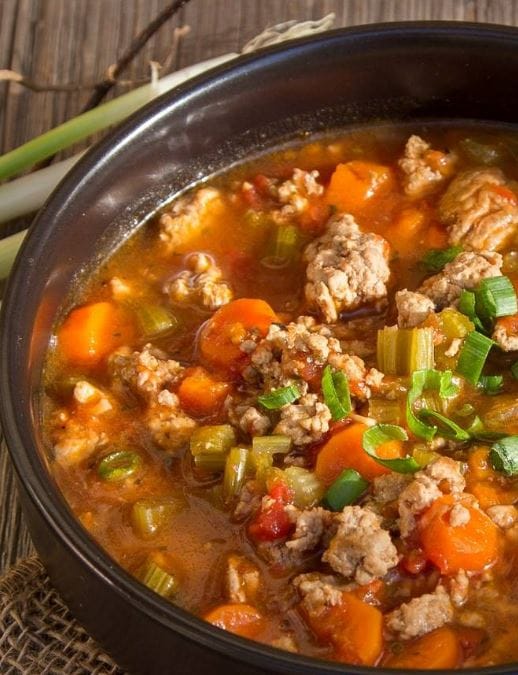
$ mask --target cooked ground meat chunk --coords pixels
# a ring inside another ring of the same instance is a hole
[[[348,578],[352,578],[361,585],[366,584],[374,579],[383,577],[389,570],[398,564],[398,554],[388,532],[381,527],[381,518],[373,512],[359,506],[346,506],[341,514],[337,515],[338,529],[322,559],[326,562],[336,571]]]
[[[298,651],[297,645],[295,640],[293,636],[289,634],[285,634],[280,637],[275,639],[271,641],[271,646],[293,653],[297,653]]]
[[[318,615],[323,609],[340,604],[343,592],[352,588],[356,584],[346,584],[337,577],[332,575],[327,575],[316,572],[301,574],[294,578],[292,582],[302,597],[302,604],[309,615]]]
[[[154,347],[150,344],[146,344],[141,351],[132,351],[127,347],[122,347],[111,355],[109,364],[112,377],[128,387],[135,393],[148,400],[154,398],[163,388],[176,384],[184,372],[184,368],[176,361],[168,358],[163,351]]]
[[[256,402],[256,397],[246,397],[242,400],[237,396],[229,396],[225,402],[225,407],[229,422],[233,425],[240,428],[244,433],[252,437],[266,435],[271,429],[272,423],[269,417],[252,404]]]
[[[451,244],[461,244],[465,247],[477,251],[492,250],[500,250],[514,235],[518,226],[518,209],[516,196],[507,184],[503,172],[496,167],[468,170],[458,175],[451,183],[439,203],[439,216],[444,223],[449,226],[449,240]]]
[[[113,404],[109,395],[97,387],[93,386],[89,381],[80,380],[75,385],[73,393],[73,397],[78,404],[88,406],[88,412],[92,415],[100,415],[113,409]]]
[[[227,560],[227,588],[228,600],[233,603],[254,603],[257,597],[260,587],[261,578],[259,569],[244,556],[235,554],[231,554]]]
[[[309,205],[309,198],[322,195],[324,189],[322,185],[318,182],[319,172],[315,170],[311,171],[306,171],[296,168],[293,172],[291,179],[285,180],[278,188],[277,194],[280,203],[284,205],[280,212],[281,220],[305,212]]]
[[[493,332],[492,338],[504,352],[518,351],[518,334],[510,332],[509,325],[505,322],[497,321]]]
[[[446,154],[432,149],[430,144],[417,135],[412,135],[408,140],[405,147],[404,156],[399,161],[399,166],[404,173],[403,182],[405,193],[412,197],[419,198],[431,193],[450,175],[457,157],[451,154]]]
[[[468,596],[470,580],[465,570],[461,569],[455,576],[451,578],[449,586],[449,592],[452,603],[456,607],[461,607],[466,601]]]
[[[321,507],[301,510],[289,504],[286,509],[291,521],[295,524],[295,530],[286,544],[287,547],[299,551],[307,551],[315,549],[319,544],[327,528],[332,525],[334,518],[333,513]]]
[[[152,434],[154,441],[164,449],[169,451],[176,452],[187,443],[195,428],[198,424],[180,409],[180,403],[177,395],[167,390],[162,390],[158,395],[157,399],[149,405],[146,414],[146,423]]]
[[[414,292],[404,289],[396,293],[395,298],[398,314],[398,327],[410,328],[420,325],[435,309],[435,304],[429,297],[418,292]]]
[[[461,504],[454,504],[450,510],[449,515],[449,522],[452,527],[461,527],[465,525],[469,522],[470,518],[470,511],[466,507]]]
[[[203,226],[207,218],[221,210],[222,200],[220,191],[214,188],[201,188],[195,193],[175,201],[171,209],[160,216],[159,221],[159,238],[172,249],[187,242],[192,235],[197,233]]]
[[[398,499],[401,493],[408,485],[411,481],[411,479],[408,475],[391,472],[391,473],[374,478],[373,485],[373,497],[375,501],[381,504],[386,504],[394,501]]]
[[[244,520],[252,515],[260,509],[262,497],[264,492],[257,480],[247,480],[243,486],[239,495],[239,499],[234,511],[234,518],[237,520]]]
[[[187,257],[186,264],[188,269],[180,273],[176,277],[165,284],[163,290],[176,303],[194,303],[199,302],[210,310],[214,310],[232,300],[233,296],[232,290],[228,283],[222,280],[223,275],[221,270],[216,264],[212,257],[204,253],[194,253]]]
[[[303,445],[320,440],[325,433],[329,430],[329,424],[331,420],[331,414],[326,404],[319,400],[317,394],[306,394],[296,403],[284,406],[281,410],[281,416],[280,420],[274,429],[274,434],[284,435],[290,437],[295,445]]]
[[[106,445],[108,441],[108,435],[103,431],[94,429],[91,423],[87,424],[78,420],[67,412],[63,410],[58,413],[55,417],[55,430],[52,436],[54,456],[57,462],[63,466],[71,466],[79,463],[91,456],[100,448]]]
[[[386,624],[390,631],[397,634],[400,639],[411,639],[428,633],[451,621],[453,617],[453,607],[449,596],[444,587],[438,586],[433,593],[425,594],[413,599],[409,602],[403,604],[397,609],[387,615]]]
[[[473,290],[482,279],[501,276],[502,256],[498,253],[488,250],[479,252],[462,252],[451,262],[446,265],[440,273],[425,280],[418,291],[432,300],[438,310],[454,304],[458,301],[462,290]]]
[[[416,473],[414,478],[400,494],[398,506],[400,518],[399,525],[402,537],[407,537],[414,530],[416,523],[416,516],[422,512],[444,493],[448,493],[458,496],[462,493],[465,487],[465,480],[461,472],[461,463],[447,457],[441,457],[431,463],[423,470]]]
[[[518,509],[513,505],[495,505],[487,508],[486,513],[497,526],[503,529],[508,529],[514,526],[518,521]]]
[[[308,265],[306,270],[307,282],[305,288],[306,299],[310,305],[321,313],[327,323],[336,322],[340,312],[354,309],[362,305],[372,303],[386,297],[387,292],[386,285],[390,275],[388,260],[390,247],[387,241],[380,236],[372,233],[363,234],[351,214],[332,218],[328,223],[325,234],[311,242],[304,251],[304,258]]]

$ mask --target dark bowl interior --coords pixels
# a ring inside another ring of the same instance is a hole
[[[373,673],[379,670],[321,662],[267,648],[214,628],[141,587],[100,550],[76,522],[47,472],[39,422],[38,396],[42,365],[53,323],[70,287],[118,241],[127,236],[145,216],[166,198],[190,184],[279,141],[305,133],[368,122],[437,119],[470,119],[512,123],[516,122],[516,99],[511,90],[518,77],[518,29],[455,23],[412,23],[382,25],[340,30],[241,59],[196,79],[136,114],[87,155],[58,187],[35,221],[11,278],[2,311],[0,397],[3,428],[18,478],[25,514],[36,546],[53,581],[79,620],[125,669],[143,673],[298,673]],[[508,665],[487,669],[487,673],[517,673],[517,666]]]

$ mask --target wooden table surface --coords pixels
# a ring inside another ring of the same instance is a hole
[[[191,0],[188,4],[154,36],[124,74],[126,81],[146,77],[150,61],[157,61],[172,70],[218,55],[240,50],[244,43],[269,25],[292,19],[304,20],[319,18],[330,12],[336,13],[335,27],[375,22],[430,19],[464,20],[518,25],[518,0]],[[12,69],[42,84],[79,84],[99,81],[136,34],[168,4],[170,0],[0,0],[0,69]],[[5,152],[78,113],[89,96],[90,91],[34,93],[16,85],[0,84],[0,151]],[[19,507],[11,468],[6,453],[2,451],[0,458],[0,573],[17,559],[31,553],[31,544]],[[189,33],[175,39],[175,27],[189,26]],[[126,90],[119,85],[114,93]]]

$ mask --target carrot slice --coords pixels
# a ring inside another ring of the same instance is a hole
[[[380,610],[360,600],[354,593],[344,592],[340,604],[312,615],[308,615],[308,621],[313,631],[320,640],[332,644],[335,652],[334,657],[339,661],[352,664],[373,665],[379,659],[383,646],[383,616]]]
[[[261,336],[265,336],[271,324],[278,320],[274,311],[265,301],[258,299],[241,298],[233,301],[217,310],[205,325],[201,333],[199,346],[202,356],[209,364],[222,369],[232,374],[237,374],[247,361],[247,355],[239,348],[248,330],[255,330]]]
[[[362,443],[363,433],[368,427],[361,423],[353,423],[341,429],[328,440],[318,453],[315,469],[316,475],[327,485],[331,484],[345,468],[352,468],[359,472],[365,479],[370,480],[378,476],[389,473],[391,471],[379,464],[364,451]],[[388,441],[377,448],[378,456],[386,459],[401,457],[403,453],[403,444],[398,441]]]
[[[394,187],[395,183],[394,175],[389,167],[366,161],[354,160],[344,164],[338,164],[331,178],[325,194],[325,199],[327,203],[342,211],[354,214],[362,210],[372,198],[386,193]]]
[[[401,653],[390,656],[384,665],[398,669],[421,669],[425,670],[440,669],[450,669],[459,666],[462,654],[460,643],[455,631],[448,627],[442,627],[408,643],[404,643]]]
[[[500,542],[498,529],[487,515],[467,500],[461,502],[462,506],[469,512],[469,520],[464,524],[453,526],[450,521],[451,508],[455,502],[451,495],[446,495],[436,500],[422,516],[420,522],[420,535],[421,543],[425,556],[438,567],[442,574],[454,574],[461,569],[468,571],[480,571],[495,562],[499,554]]]
[[[264,620],[260,612],[251,605],[243,603],[231,603],[218,606],[203,616],[205,620],[213,625],[243,637],[253,638],[257,636],[264,626]]]
[[[57,336],[58,347],[66,359],[74,363],[85,365],[94,365],[119,346],[130,341],[134,336],[134,327],[127,314],[124,310],[110,302],[102,301],[74,308],[65,320],[59,330]]]
[[[204,369],[200,367],[196,367],[189,370],[186,376],[179,386],[178,394],[182,408],[187,412],[196,416],[203,416],[216,413],[221,407],[230,389],[229,383],[218,380],[214,378]]]

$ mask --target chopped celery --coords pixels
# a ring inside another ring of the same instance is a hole
[[[272,269],[280,269],[286,267],[296,258],[300,248],[301,237],[299,228],[293,225],[275,225],[272,235],[267,244],[267,253],[261,260],[261,264],[265,267]]]
[[[251,467],[255,474],[255,478],[261,482],[265,481],[269,471],[273,466],[273,455],[268,452],[259,451],[253,448],[251,449],[249,458]]]
[[[399,425],[403,418],[401,403],[399,400],[391,400],[380,398],[371,398],[369,401],[368,416],[374,419],[379,423],[387,423]]]
[[[239,493],[244,482],[247,466],[249,451],[247,448],[237,447],[232,447],[229,452],[226,461],[223,480],[223,492],[225,501],[228,502],[235,498]]]
[[[203,426],[196,429],[193,433],[190,440],[190,451],[193,456],[204,454],[222,454],[227,453],[236,442],[236,438],[234,430],[229,424],[217,425]]]
[[[284,477],[288,486],[293,493],[293,502],[297,507],[302,509],[309,508],[321,501],[325,492],[325,487],[315,473],[301,467],[292,466],[284,470]]]
[[[480,164],[489,165],[498,164],[508,157],[508,153],[505,146],[500,143],[491,144],[481,142],[469,137],[459,142],[459,147],[463,155],[469,160]]]
[[[130,477],[140,468],[142,460],[138,453],[131,451],[116,451],[107,455],[99,462],[98,469],[99,476],[104,480],[110,482],[120,481]]]
[[[133,527],[137,534],[145,538],[149,538],[155,535],[160,529],[166,525],[170,525],[172,516],[182,510],[184,506],[181,500],[170,498],[151,498],[139,500],[133,504],[131,512],[131,519]]]
[[[440,455],[432,450],[425,444],[416,444],[412,451],[412,456],[415,460],[421,467],[425,467],[434,460],[440,457]]]
[[[433,369],[434,360],[433,329],[429,327],[408,329],[391,326],[378,331],[377,352],[378,368],[387,375],[408,375],[417,370]]]
[[[178,321],[171,311],[160,305],[148,304],[144,303],[138,304],[135,303],[132,307],[142,332],[145,337],[151,337],[174,330],[178,327]]]
[[[151,558],[144,565],[139,575],[142,583],[155,592],[163,597],[169,598],[174,594],[178,587],[178,581],[174,576],[166,571]]]
[[[257,436],[252,439],[252,448],[254,452],[267,453],[271,455],[278,454],[288,454],[291,448],[291,437],[280,435],[273,435],[271,436]]]
[[[473,331],[475,327],[468,317],[455,309],[451,308],[446,308],[438,314],[441,330],[450,341],[457,338],[464,338],[469,333]]]
[[[219,472],[224,470],[227,456],[227,453],[214,453],[206,452],[194,456],[194,466],[198,469],[209,472]]]

